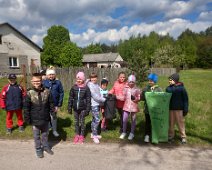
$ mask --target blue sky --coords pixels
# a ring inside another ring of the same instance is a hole
[[[62,25],[69,30],[71,41],[75,42],[78,46],[83,47],[91,43],[103,43],[112,44],[116,43],[121,39],[128,39],[130,36],[139,34],[144,35],[144,34],[148,35],[152,30],[162,35],[164,35],[168,33],[175,38],[179,36],[181,32],[188,28],[195,32],[203,31],[210,26],[212,26],[212,0],[141,0],[0,0],[0,23],[8,22],[15,27],[33,41],[42,47],[43,42],[43,38],[46,34],[48,29],[53,25]]]

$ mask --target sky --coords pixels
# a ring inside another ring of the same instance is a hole
[[[212,0],[0,0],[0,23],[9,23],[42,48],[43,43],[43,39],[47,34],[47,30],[53,25],[61,25],[69,30],[71,41],[76,43],[80,47],[84,47],[92,43],[105,43],[109,45],[118,43],[121,40],[129,39],[130,36],[135,35],[147,35],[151,32],[154,31],[161,35],[166,35],[167,33],[176,39],[184,30],[188,28],[194,32],[198,32],[203,31],[212,25]]]

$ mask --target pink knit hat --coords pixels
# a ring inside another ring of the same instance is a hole
[[[134,82],[135,84],[136,79],[135,75],[130,75],[128,78],[128,82]]]
[[[78,72],[76,76],[76,78],[81,80],[85,81],[85,76],[84,72]]]

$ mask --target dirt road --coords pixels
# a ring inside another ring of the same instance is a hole
[[[45,153],[45,158],[37,158],[35,155],[33,141],[4,140],[0,140],[0,170],[10,170],[14,169],[23,170],[143,170],[164,170],[168,169],[175,170],[212,170],[212,148],[202,149],[204,148],[193,148],[184,146],[176,147],[142,146],[126,144],[102,144],[96,145],[91,143],[80,145],[75,145],[69,142],[61,142],[54,146],[53,147],[54,155],[49,155]]]

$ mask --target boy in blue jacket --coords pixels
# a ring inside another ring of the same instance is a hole
[[[45,88],[49,89],[53,97],[53,99],[55,107],[55,113],[57,113],[59,109],[62,105],[63,101],[64,93],[63,87],[61,81],[56,79],[56,73],[54,68],[52,67],[50,67],[50,68],[46,70],[46,73],[47,79],[42,82]],[[59,133],[57,131],[57,117],[54,118],[51,116],[52,131],[54,136],[57,137],[59,136]]]
[[[166,92],[172,93],[172,96],[170,102],[170,110],[169,137],[169,141],[172,141],[174,137],[175,133],[174,128],[176,121],[179,129],[181,139],[181,143],[184,144],[188,141],[186,141],[185,125],[185,121],[184,117],[188,112],[188,97],[187,92],[182,82],[179,82],[179,74],[175,73],[176,74],[172,74],[169,78],[169,83],[170,85],[166,88]]]

